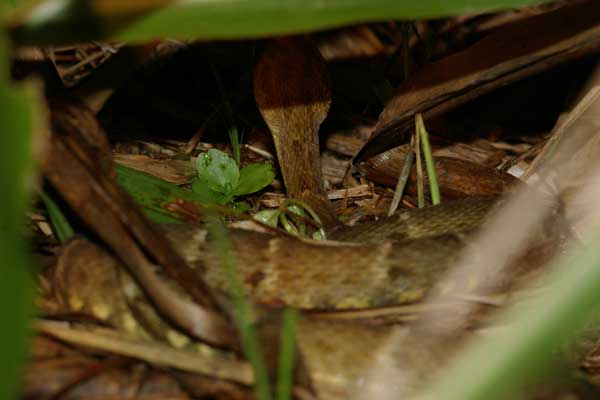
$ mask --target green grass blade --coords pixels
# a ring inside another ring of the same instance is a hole
[[[444,393],[444,400],[489,400],[510,398],[523,384],[547,373],[547,366],[568,339],[572,338],[578,330],[593,316],[597,316],[600,306],[600,230],[585,247],[578,250],[574,257],[564,259],[549,277],[547,289],[540,296],[529,304],[518,304],[506,312],[504,329],[500,334],[483,338],[461,353],[455,363],[448,368],[442,379],[432,382],[423,399],[437,399],[436,393]]]
[[[272,397],[267,370],[264,361],[256,328],[252,319],[253,312],[251,304],[246,295],[242,284],[236,270],[231,243],[224,228],[220,222],[213,218],[207,225],[210,233],[213,237],[216,249],[222,261],[225,276],[229,286],[229,290],[233,304],[233,311],[234,321],[241,337],[243,349],[249,362],[251,363],[254,372],[255,380],[255,393],[258,400],[270,400]]]
[[[261,37],[279,34],[299,33],[364,22],[429,18],[494,10],[543,2],[538,0],[429,0],[413,1],[379,0],[233,0],[216,1],[195,0],[132,2],[117,0],[45,0],[23,16],[15,17],[14,25],[19,21],[21,26],[12,32],[15,40],[22,43],[35,44],[63,43],[106,38],[122,41],[146,41],[162,37],[180,38],[225,39]]]
[[[238,133],[238,129],[235,125],[231,125],[228,130],[228,134],[230,142],[232,148],[232,152],[233,158],[238,166],[240,166],[241,149],[240,136]]]
[[[61,243],[65,242],[74,236],[74,232],[71,226],[66,218],[58,206],[51,197],[42,191],[39,195],[43,202],[47,210],[52,227],[56,236]]]
[[[291,398],[293,383],[295,359],[296,335],[298,314],[297,310],[287,307],[284,312],[281,331],[281,335],[279,351],[277,383],[277,400],[287,400]]]
[[[31,140],[37,120],[35,96],[32,90],[21,91],[14,88],[8,83],[8,65],[7,48],[3,35],[0,35],[0,148],[2,152],[0,159],[0,186],[2,190],[2,205],[0,209],[0,313],[4,325],[0,331],[0,352],[2,359],[0,366],[0,399],[15,399],[23,371],[23,365],[26,355],[26,350],[30,334],[30,319],[33,314],[33,271],[27,247],[23,238],[24,218],[28,197],[26,190],[26,183],[32,182],[32,173]]]
[[[430,189],[430,193],[433,205],[436,205],[440,203],[440,194],[435,166],[428,134],[423,121],[422,114],[416,114],[417,132],[420,138],[421,149],[424,156]]]

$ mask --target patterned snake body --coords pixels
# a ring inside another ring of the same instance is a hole
[[[418,210],[401,211],[394,216],[353,227],[345,227],[331,233],[332,241],[315,242],[289,236],[234,229],[229,230],[237,269],[250,296],[257,303],[279,306],[286,304],[309,310],[356,309],[414,302],[422,299],[435,284],[446,269],[456,261],[467,242],[467,235],[481,226],[499,201],[497,197],[466,199]],[[375,326],[365,321],[351,320],[329,320],[305,314],[298,329],[298,345],[313,386],[320,399],[344,399],[360,387],[375,359],[378,349],[385,345],[389,338],[403,328],[383,325]],[[198,270],[209,285],[224,291],[227,286],[222,271],[222,261],[213,249],[208,233],[200,226],[182,224],[170,226],[165,230],[168,238],[188,262]]]
[[[464,244],[464,234],[478,227],[492,208],[497,197],[464,200],[418,210],[403,211],[392,217],[354,227],[340,229],[332,233],[333,241],[310,241],[284,235],[276,235],[239,229],[230,230],[235,263],[244,284],[254,301],[269,305],[290,305],[304,309],[337,309],[362,308],[405,303],[420,300],[445,269],[454,262]],[[206,230],[198,225],[170,225],[166,232],[168,238],[192,266],[196,266],[210,286],[223,290],[227,287],[218,255],[214,252]]]
[[[468,246],[468,234],[482,225],[497,203],[498,198],[473,198],[418,210],[403,211],[392,217],[354,227],[346,227],[330,234],[335,241],[309,241],[283,234],[272,234],[242,229],[230,229],[229,233],[236,267],[247,290],[255,302],[275,306],[289,304],[309,311],[353,309],[406,303],[420,300],[433,288],[445,270],[456,260],[464,246]],[[298,347],[312,386],[321,400],[346,399],[364,380],[379,350],[392,335],[405,328],[391,325],[375,324],[369,319],[348,319],[349,313],[334,313],[334,319],[320,313],[304,313],[298,328]],[[75,312],[87,311],[109,324],[129,331],[132,319],[144,315],[137,329],[143,337],[153,336],[150,332],[171,332],[169,325],[161,323],[148,329],[149,321],[160,321],[160,316],[152,312],[141,290],[134,290],[135,282],[110,256],[95,248],[93,255],[83,251],[74,259],[73,253],[78,247],[74,245],[56,271],[57,290]],[[223,273],[222,261],[205,227],[201,225],[181,224],[163,226],[167,238],[195,270],[216,290],[225,291],[228,287]],[[180,337],[178,333],[162,333],[161,338]],[[110,315],[95,315],[98,310],[110,310]],[[97,260],[97,265],[90,270],[89,259]]]

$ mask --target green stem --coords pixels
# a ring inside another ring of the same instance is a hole
[[[252,313],[252,307],[246,295],[241,281],[237,273],[230,240],[224,228],[216,218],[210,218],[207,226],[213,238],[218,253],[221,258],[225,275],[233,305],[233,317],[241,338],[243,349],[248,360],[251,364],[254,372],[254,376],[255,384],[254,388],[257,399],[262,400],[271,400],[272,396],[267,369],[264,360],[257,331],[251,317]]]
[[[317,223],[319,227],[319,231],[322,236],[322,240],[326,240],[326,234],[324,229],[322,228],[323,224],[317,213],[316,213],[312,207],[303,201],[297,199],[287,198],[281,206],[286,207],[289,205],[295,205],[300,207],[307,211],[313,220]]]
[[[418,208],[423,208],[425,205],[424,191],[423,170],[422,165],[420,147],[421,149],[420,140],[420,136],[418,132],[418,126],[413,137],[415,138],[413,151],[416,157],[417,186],[418,204]]]
[[[301,233],[290,221],[287,216],[285,212],[280,213],[280,220],[283,227],[287,232],[297,236],[301,236]]]
[[[229,129],[228,133],[230,141],[232,147],[232,151],[233,159],[240,168],[241,147],[240,143],[240,139],[236,125],[232,125]]]
[[[291,398],[293,382],[293,378],[295,359],[295,349],[297,325],[298,314],[297,310],[287,307],[284,312],[281,331],[281,335],[279,351],[278,367],[277,400],[287,400]]]
[[[435,168],[435,165],[429,140],[429,137],[423,121],[422,114],[418,113],[416,117],[417,132],[421,140],[421,148],[423,152],[428,178],[430,188],[430,192],[433,206],[439,204],[441,199]]]

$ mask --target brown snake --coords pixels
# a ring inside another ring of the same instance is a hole
[[[464,243],[464,234],[473,230],[481,224],[498,198],[490,197],[461,200],[427,208],[403,211],[394,216],[358,226],[334,230],[330,237],[336,241],[311,241],[285,235],[275,235],[239,229],[230,230],[234,260],[241,278],[254,301],[270,305],[286,304],[305,309],[333,309],[362,308],[419,301],[438,278],[441,272],[455,260]],[[166,236],[187,261],[201,271],[203,279],[213,288],[226,289],[226,284],[222,273],[221,261],[207,237],[207,232],[202,226],[183,224],[167,226]]]
[[[457,258],[467,242],[468,233],[480,226],[494,207],[498,198],[472,198],[423,209],[406,210],[376,222],[332,232],[332,238],[362,242],[320,241],[306,240],[284,234],[279,235],[235,228],[229,230],[236,267],[253,300],[262,304],[278,306],[289,304],[311,311],[318,310],[372,307],[418,301],[432,289],[443,273]],[[312,387],[319,399],[346,399],[361,385],[379,350],[401,327],[385,324],[373,324],[370,320],[336,319],[308,312],[301,317],[298,328],[298,347]],[[82,253],[81,260],[57,269],[57,282],[69,280],[77,284],[58,285],[62,296],[75,311],[89,310],[93,315],[120,329],[131,330],[131,318],[147,315],[140,319],[142,337],[148,337],[147,323],[159,317],[154,313],[149,319],[147,300],[136,301],[135,280],[125,277],[126,271],[115,263],[110,267],[104,263],[89,269],[89,253]],[[222,271],[222,262],[204,225],[180,224],[161,227],[173,245],[211,287],[221,291],[227,290]],[[109,315],[96,315],[99,310],[111,310]],[[163,337],[180,337],[182,334],[164,333]],[[163,329],[172,329],[162,322]]]
[[[419,301],[429,292],[444,273],[457,259],[468,242],[469,234],[485,223],[486,216],[494,211],[498,197],[466,199],[421,209],[404,210],[391,217],[354,227],[345,227],[332,233],[332,238],[346,240],[350,242],[305,240],[295,237],[236,229],[229,230],[236,267],[249,294],[254,302],[272,306],[291,305],[307,310],[345,309],[375,307]],[[374,325],[366,321],[348,319],[334,320],[308,314],[302,318],[298,330],[298,345],[313,387],[320,399],[347,399],[364,379],[375,359],[377,352],[399,328],[389,325]],[[214,249],[206,229],[202,226],[181,224],[164,227],[167,237],[190,265],[195,266],[210,287],[225,291],[227,286],[222,271],[222,261]],[[474,277],[474,281],[486,277]]]
[[[273,306],[291,305],[306,310],[335,310],[374,307],[415,302],[422,299],[435,285],[439,277],[457,258],[467,242],[464,237],[482,224],[498,198],[477,198],[445,203],[420,210],[403,211],[392,217],[355,227],[336,227],[338,223],[324,191],[318,167],[318,127],[327,114],[330,92],[322,87],[307,91],[298,101],[288,98],[288,93],[298,94],[311,86],[296,81],[278,96],[272,94],[282,87],[266,78],[281,75],[270,72],[276,67],[303,77],[308,70],[317,75],[323,71],[308,58],[304,63],[305,68],[294,68],[300,61],[291,59],[290,66],[280,66],[263,63],[255,78],[255,93],[262,114],[274,134],[278,155],[289,197],[302,198],[319,213],[327,226],[333,228],[328,241],[316,242],[280,234],[276,235],[239,229],[229,230],[236,267],[247,291],[255,302]],[[354,321],[335,321],[306,317],[301,320],[298,332],[299,348],[313,387],[320,399],[345,399],[362,379],[378,347],[395,329],[388,326],[374,326]],[[215,290],[226,291],[227,285],[222,272],[222,263],[204,226],[182,224],[163,227],[166,236],[187,262],[194,267],[204,281]],[[111,289],[121,283],[107,279],[106,287]],[[123,311],[131,306],[131,301],[121,304]],[[282,48],[272,48],[273,54],[280,54]],[[291,57],[303,54],[291,51]],[[286,111],[278,108],[284,104]]]

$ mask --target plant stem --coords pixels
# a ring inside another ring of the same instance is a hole
[[[229,132],[229,137],[232,148],[232,152],[233,158],[237,165],[240,166],[240,157],[241,151],[240,138],[239,136],[237,127],[233,124],[229,129],[228,134]]]
[[[296,329],[297,325],[298,314],[297,310],[288,307],[284,310],[281,331],[281,335],[279,351],[278,367],[277,400],[287,400],[291,398],[295,358]]]
[[[425,161],[430,189],[430,193],[433,205],[439,204],[441,199],[437,178],[434,161],[428,135],[423,121],[422,114],[418,113],[416,117],[417,132],[421,140],[421,146],[425,160]]]
[[[213,237],[217,252],[221,258],[233,305],[233,317],[241,338],[243,349],[248,360],[251,364],[254,372],[254,379],[255,383],[254,388],[257,399],[262,400],[271,400],[272,396],[266,367],[261,349],[257,331],[251,317],[252,313],[252,308],[250,303],[246,296],[245,292],[236,270],[231,247],[231,243],[223,226],[216,218],[210,217],[207,226],[210,233]]]
[[[416,156],[417,185],[418,203],[418,208],[422,208],[425,206],[424,191],[424,183],[422,163],[421,158],[420,145],[421,137],[418,130],[418,126],[416,123],[415,138],[414,146],[413,150]]]

